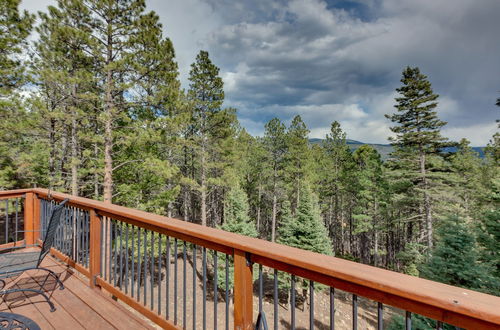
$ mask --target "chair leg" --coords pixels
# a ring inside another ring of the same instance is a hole
[[[51,270],[43,267],[38,267],[37,269],[45,270],[46,271],[50,273],[56,280],[59,285],[61,291],[62,290],[64,289],[64,286],[62,282],[59,278],[60,277]]]
[[[50,307],[50,311],[53,312],[57,309],[55,307],[54,305],[50,300],[48,296],[43,291],[34,289],[10,289],[8,290],[4,290],[0,291],[0,295],[4,296],[7,294],[17,292],[33,292],[42,295]]]

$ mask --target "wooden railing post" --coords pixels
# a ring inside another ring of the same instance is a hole
[[[33,238],[34,244],[38,243],[39,244],[38,240],[43,238],[44,237],[40,237],[41,232],[40,219],[40,199],[39,199],[37,194],[33,194]]]
[[[244,330],[253,328],[253,287],[252,266],[249,260],[249,256],[243,251],[235,249],[234,252],[234,330]]]
[[[101,274],[101,218],[92,208],[90,211],[90,261],[89,265],[90,277],[90,286],[95,288],[96,278]]]
[[[34,210],[33,206],[34,202],[34,195],[32,192],[28,192],[25,197],[24,214],[24,225],[25,237],[24,235],[26,245],[34,245],[35,241],[35,237],[34,232],[35,229],[34,224]]]

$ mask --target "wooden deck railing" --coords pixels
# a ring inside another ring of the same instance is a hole
[[[164,328],[186,327],[186,309],[190,307],[190,321],[194,329],[207,322],[207,287],[213,285],[214,328],[217,324],[219,289],[225,304],[225,320],[220,321],[227,329],[232,321],[235,329],[252,329],[257,318],[254,312],[254,287],[258,288],[258,310],[262,310],[262,268],[274,270],[274,298],[276,307],[278,272],[309,280],[312,288],[315,282],[330,287],[332,303],[334,288],[353,294],[353,328],[357,327],[357,296],[364,297],[378,303],[378,328],[383,328],[383,304],[406,310],[406,325],[411,327],[411,314],[419,314],[437,321],[437,329],[445,323],[468,329],[500,329],[500,298],[386,270],[219,230],[120,206],[60,193],[50,193],[44,189],[25,189],[0,192],[0,200],[24,196],[24,220],[26,245],[37,243],[41,237],[36,230],[43,231],[51,202],[69,198],[67,220],[61,229],[53,253],[89,278],[89,284],[106,290]],[[188,260],[192,266],[193,301],[186,303],[186,263],[189,248],[192,253]],[[202,273],[203,299],[196,301],[198,273]],[[183,260],[183,280],[177,279],[178,259]],[[230,264],[234,265],[234,277],[228,281]],[[295,323],[295,308],[291,308],[291,328]],[[226,280],[220,281],[221,269],[226,271]],[[182,282],[183,293],[178,297],[178,284]],[[258,265],[258,281],[254,275],[254,265]],[[314,308],[311,307],[311,326],[314,318]],[[314,296],[310,295],[310,305],[314,307]],[[331,304],[330,316],[335,318],[334,309]],[[196,307],[203,303],[202,314]],[[233,303],[229,306],[229,295],[233,296]],[[207,258],[214,264],[207,267]],[[175,267],[175,273],[170,272],[170,267]],[[166,280],[161,272],[165,268]],[[275,320],[277,320],[277,310],[275,306]],[[291,295],[295,300],[295,289]],[[199,311],[202,316],[196,320]],[[211,271],[211,278],[206,274]],[[182,300],[182,307],[177,305]]]

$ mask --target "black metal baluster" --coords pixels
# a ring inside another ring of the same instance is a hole
[[[123,279],[123,234],[123,227],[124,223],[122,222],[120,222],[119,229],[119,243],[120,241],[119,250],[119,285],[120,289],[122,289]]]
[[[177,325],[177,304],[178,296],[177,292],[178,286],[177,279],[178,281],[178,263],[177,265],[178,259],[177,261],[178,253],[178,243],[177,238],[174,238],[174,324]]]
[[[160,315],[162,314],[161,301],[161,292],[162,292],[161,288],[162,276],[161,278],[162,272],[162,235],[158,233],[158,277],[157,275],[158,283],[157,282],[158,290],[158,314]]]
[[[263,281],[262,266],[263,265],[259,264],[259,271],[258,275],[259,287],[259,296],[258,300],[259,308],[259,315],[262,311],[263,307],[263,301],[262,303],[263,297]]]
[[[186,277],[187,257],[186,250],[186,241],[183,241],[183,322],[182,324],[184,329],[186,329],[186,313],[187,303],[186,299],[187,297],[186,286],[187,288]]]
[[[144,256],[143,263],[144,268],[143,271],[144,282],[143,299],[143,303],[146,307],[147,295],[147,267],[148,263],[147,256],[148,251],[147,250],[148,241],[147,240],[147,231],[148,230],[144,229],[143,234],[144,249],[143,250],[143,258]]]
[[[405,325],[405,329],[407,330],[411,330],[412,326],[412,322],[411,317],[412,317],[411,312],[406,311],[405,321],[406,319]]]
[[[117,285],[117,274],[118,268],[117,270],[118,262],[118,250],[117,244],[118,246],[117,237],[117,221],[113,221],[114,231],[113,230],[114,234],[113,240],[114,244],[113,243],[114,250],[113,277],[113,281],[115,288]]]
[[[141,228],[139,227],[137,228],[138,238],[137,258],[138,262],[137,269],[137,296],[136,296],[138,303],[140,300],[140,296],[141,278],[141,268],[142,270],[141,263],[142,259],[141,254],[141,245],[142,241]]]
[[[103,230],[104,234],[103,238],[104,244],[103,249],[104,253],[103,258],[104,256],[104,265],[105,263],[104,272],[104,280],[109,281],[107,269],[108,267],[108,226],[109,220],[106,216],[104,219],[103,217]]]
[[[125,291],[126,295],[128,293],[129,281],[129,224],[125,222]]]
[[[155,232],[151,231],[151,239],[150,260],[150,273],[151,271],[150,280],[150,295],[151,293],[150,302],[150,307],[152,311],[154,308],[154,269],[155,261],[154,250],[155,252],[154,245],[154,241]]]
[[[75,219],[76,237],[76,262],[83,265],[82,254],[81,256],[82,251],[82,247],[81,245],[82,241],[81,220],[80,213],[79,211],[76,215]]]
[[[310,329],[314,329],[314,281],[310,280],[310,313],[309,317]]]
[[[218,322],[217,315],[218,295],[218,255],[217,251],[214,251],[214,329],[216,330],[217,328],[217,320]]]
[[[330,330],[334,330],[335,326],[335,289],[332,287],[330,287]]]
[[[197,246],[193,244],[193,276],[192,280],[193,288],[193,321],[192,319],[193,325],[193,330],[196,330],[196,287],[197,269],[197,265],[196,261],[197,257]]]
[[[379,302],[378,303],[378,311],[377,316],[378,324],[377,326],[378,330],[383,330],[383,304]]]
[[[202,264],[203,270],[202,268],[203,278],[203,329],[205,330],[206,328],[206,302],[207,296],[206,291],[207,277],[206,279],[207,273],[206,254],[206,249],[207,248],[203,247],[202,253]]]
[[[167,243],[166,264],[166,319],[169,319],[169,314],[170,308],[169,310],[170,289],[169,291],[170,285],[170,238],[171,237],[167,236]]]
[[[136,261],[134,248],[135,246],[135,240],[136,242],[135,235],[135,226],[131,225],[131,236],[132,238],[131,247],[131,294],[132,298],[134,298],[135,280],[135,259]]]
[[[8,205],[9,201],[7,198],[5,201],[5,212],[6,216],[5,229],[5,243],[8,243],[8,226],[9,220]]]
[[[274,329],[277,330],[278,330],[278,272],[275,268],[274,271],[274,297],[273,295],[274,303]]]
[[[225,313],[226,325],[225,330],[229,330],[229,256],[230,255],[226,254],[225,259],[225,269],[226,267],[225,274],[225,308],[226,306]]]
[[[15,203],[15,242],[19,241],[18,240],[18,211],[19,199],[16,198]],[[44,237],[43,235],[42,238]]]
[[[357,295],[353,295],[352,298],[353,302],[352,303],[352,310],[353,326],[353,330],[357,330],[357,322],[358,324],[357,315],[357,308],[358,304],[357,299]]]
[[[291,329],[295,329],[295,305],[296,307],[295,298],[296,300],[295,293],[295,275],[291,275],[291,303],[290,307],[291,313]]]

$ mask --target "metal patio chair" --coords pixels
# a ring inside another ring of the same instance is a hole
[[[33,292],[42,295],[49,305],[51,309],[51,312],[55,311],[55,307],[43,290],[43,288],[47,280],[48,276],[45,279],[39,290],[31,288],[3,289],[7,283],[3,280],[6,278],[17,276],[28,270],[43,270],[48,272],[56,281],[60,285],[60,290],[64,290],[64,285],[56,274],[51,270],[40,266],[43,260],[50,250],[54,242],[56,231],[60,222],[64,205],[68,200],[67,198],[59,204],[53,207],[43,242],[41,250],[34,252],[11,252],[3,254],[0,254],[0,278],[1,286],[0,295],[3,296],[10,293],[19,292]]]

